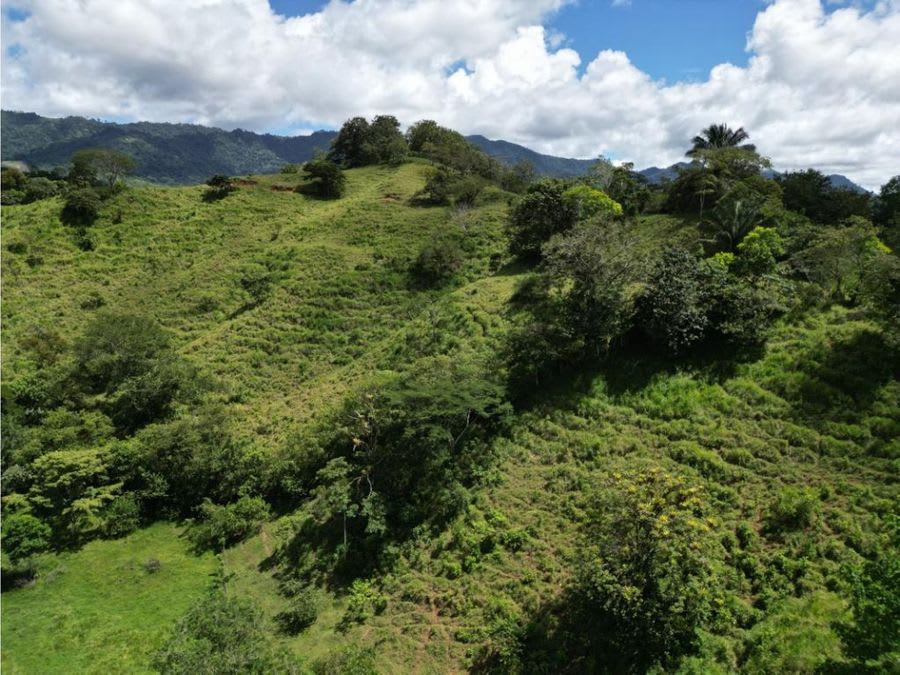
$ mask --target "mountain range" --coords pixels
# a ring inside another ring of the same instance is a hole
[[[299,163],[309,160],[317,150],[328,150],[336,132],[321,130],[308,135],[288,136],[256,133],[240,129],[230,131],[198,125],[142,122],[121,124],[78,117],[50,118],[27,112],[1,111],[0,116],[0,160],[24,162],[28,166],[50,169],[67,165],[72,154],[78,150],[89,147],[111,148],[127,153],[137,161],[136,176],[152,182],[167,184],[189,184],[202,182],[213,174],[240,175],[277,172],[285,163]],[[522,160],[530,161],[539,176],[576,177],[586,174],[595,160],[566,158],[543,154],[517,144],[502,140],[492,140],[480,135],[471,135],[466,138],[487,154],[510,166]],[[682,162],[664,168],[650,167],[638,172],[654,184],[676,177],[678,168],[688,165]],[[833,186],[862,191],[866,191],[844,176],[833,174],[829,176]]]

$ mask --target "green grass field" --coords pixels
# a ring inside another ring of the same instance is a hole
[[[191,553],[179,527],[160,522],[120,540],[90,542],[81,551],[41,558],[39,577],[33,586],[3,594],[2,665],[6,673],[129,673],[150,672],[149,660],[175,622],[208,588],[217,564],[212,554],[198,556]],[[144,565],[150,560],[160,561],[159,571],[147,572]]]

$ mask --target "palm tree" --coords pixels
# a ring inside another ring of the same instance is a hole
[[[719,204],[712,210],[710,218],[702,226],[713,234],[713,239],[707,241],[721,245],[724,250],[730,252],[736,251],[738,245],[749,232],[759,225],[763,225],[766,219],[761,212],[759,202],[751,199],[726,200]]]
[[[742,142],[749,139],[749,135],[742,127],[735,130],[731,129],[727,124],[712,124],[692,139],[693,147],[685,155],[694,156],[700,151],[720,148],[735,147],[750,151],[755,151],[755,145]]]

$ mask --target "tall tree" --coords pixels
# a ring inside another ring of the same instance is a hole
[[[749,139],[749,134],[741,127],[735,130],[730,128],[727,124],[713,124],[701,131],[700,135],[695,136],[692,141],[693,147],[686,154],[692,157],[702,150],[733,147],[755,152],[755,145],[743,142]]]

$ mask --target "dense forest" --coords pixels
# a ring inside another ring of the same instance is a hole
[[[3,667],[11,672],[312,673],[879,673],[900,670],[900,380],[900,175],[887,181],[877,195],[841,187],[814,168],[767,177],[771,164],[743,130],[713,123],[685,145],[687,159],[672,180],[654,185],[630,166],[599,159],[583,177],[541,178],[529,162],[502,163],[456,132],[424,119],[405,130],[394,116],[348,119],[325,151],[254,177],[219,171],[200,186],[168,187],[128,184],[137,164],[127,149],[78,148],[62,171],[3,170],[3,274],[2,491]]]

